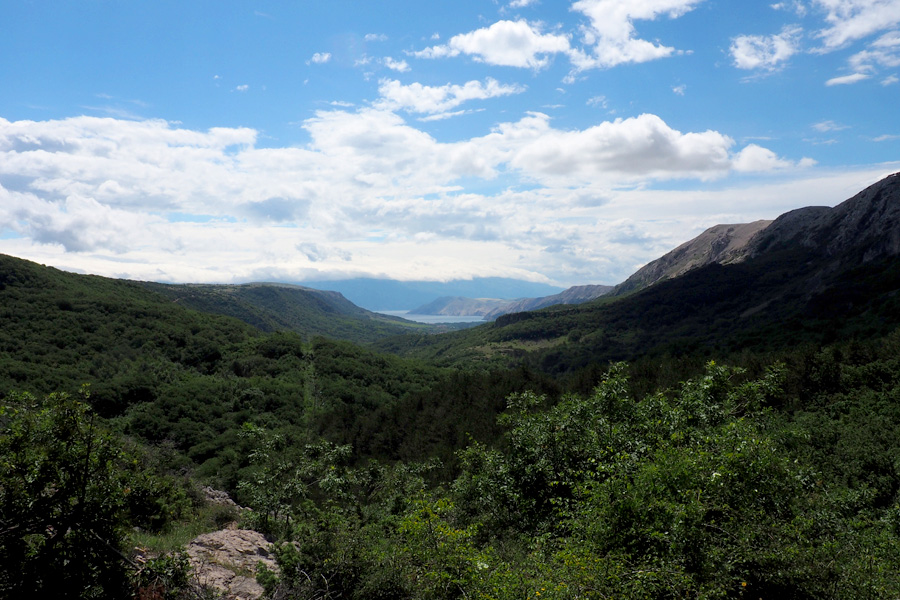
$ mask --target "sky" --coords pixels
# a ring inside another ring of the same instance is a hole
[[[482,277],[508,277],[560,286],[619,283],[641,266],[716,224],[772,219],[796,207],[837,204],[900,167],[900,0],[793,0],[774,3],[733,0],[189,0],[5,0],[0,3],[0,252],[75,272],[169,282],[302,281],[362,277],[441,281]]]

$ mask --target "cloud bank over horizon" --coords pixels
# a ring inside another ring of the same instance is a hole
[[[52,14],[35,5],[9,10],[12,36],[2,41],[0,58],[0,76],[13,90],[0,104],[0,251],[85,273],[173,282],[297,281],[365,276],[410,280],[441,280],[502,276],[563,285],[620,282],[644,264],[715,224],[770,218],[802,205],[838,203],[899,166],[900,122],[895,107],[900,61],[900,0],[798,0],[742,8],[723,22],[720,7],[704,0],[583,0],[557,5],[521,0],[496,5],[496,15],[465,1],[452,11],[405,4],[408,19],[400,24],[368,5],[352,12],[337,4],[315,19],[295,6],[248,16],[227,2],[221,16],[251,44],[244,45],[185,17],[184,31],[206,32],[188,45],[142,46],[128,28],[163,27],[175,4],[163,0],[153,7],[131,7],[114,22],[105,15]],[[58,57],[35,43],[32,21],[52,29],[73,51],[66,71],[58,71]],[[117,57],[106,44],[118,35]]]
[[[554,282],[590,281],[603,271],[621,280],[635,264],[614,262],[622,246],[656,240],[652,253],[686,235],[679,204],[669,207],[669,225],[635,238],[633,231],[648,229],[634,216],[609,219],[613,206],[645,190],[649,180],[720,179],[736,173],[803,169],[811,165],[785,159],[754,143],[739,149],[727,135],[712,131],[681,133],[653,115],[608,121],[582,131],[555,130],[548,115],[533,113],[480,137],[444,144],[413,127],[390,110],[322,111],[304,124],[313,141],[305,148],[258,148],[258,132],[245,128],[190,131],[160,120],[136,121],[89,117],[40,122],[0,122],[0,218],[24,240],[60,252],[109,257],[125,275],[180,281],[257,279],[261,271],[292,280],[323,276],[375,274],[401,279],[459,278],[504,275],[540,280],[552,271],[566,274]],[[158,271],[129,270],[128,263],[147,261]],[[459,182],[480,180],[481,193],[468,192]],[[621,205],[620,210],[640,212],[640,206]],[[395,262],[404,253],[416,259]],[[167,271],[167,260],[180,265]]]

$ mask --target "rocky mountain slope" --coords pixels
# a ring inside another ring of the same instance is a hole
[[[486,320],[493,320],[500,316],[505,314],[529,311],[560,304],[578,304],[590,301],[608,293],[613,290],[613,286],[601,285],[582,285],[571,287],[557,294],[534,298],[523,298],[510,301],[501,299],[485,298],[443,297],[410,311],[412,314],[466,316],[481,316]]]
[[[811,251],[831,267],[822,266],[824,270],[834,270],[843,265],[868,263],[881,258],[900,255],[900,174],[894,174],[876,183],[835,207],[810,206],[785,213],[773,221],[762,220],[747,224],[717,225],[640,269],[614,290],[613,295],[622,295],[684,274],[693,269],[711,264],[733,264],[760,257],[769,252],[793,249]]]
[[[485,320],[492,320],[505,314],[529,311],[555,305],[579,304],[593,300],[608,293],[613,290],[613,286],[603,285],[581,285],[571,287],[558,294],[537,298],[528,298],[507,303],[485,314]]]
[[[802,248],[818,254],[823,265],[833,270],[839,267],[867,264],[881,259],[900,255],[900,173],[896,173],[876,183],[833,208],[823,207],[810,207],[792,211],[781,216],[768,227],[754,236],[747,244],[744,251],[747,258],[758,258],[766,253],[788,248]]]
[[[699,236],[679,246],[662,257],[647,264],[623,282],[617,286],[613,294],[620,295],[640,289],[664,280],[680,276],[692,269],[714,263],[727,264],[743,260],[745,248],[752,238],[771,224],[772,220],[761,220],[747,224],[723,224],[714,226],[706,230]]]
[[[501,307],[510,304],[509,300],[489,298],[470,298],[454,296],[450,297],[442,297],[411,310],[410,314],[429,315],[462,316],[483,316]]]

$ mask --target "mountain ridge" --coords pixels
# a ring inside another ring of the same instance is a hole
[[[662,353],[679,354],[698,351],[729,353],[751,348],[766,350],[804,342],[820,344],[842,339],[883,335],[900,324],[900,176],[894,173],[834,207],[811,207],[788,212],[734,244],[736,228],[712,228],[704,244],[715,251],[702,256],[699,264],[674,277],[665,277],[667,267],[683,268],[697,257],[679,262],[673,252],[649,264],[644,274],[658,267],[656,279],[648,278],[645,286],[578,305],[549,307],[541,310],[500,316],[494,323],[433,340],[422,340],[407,350],[402,339],[379,343],[383,347],[457,365],[469,361],[505,362],[527,360],[551,371],[576,369],[592,364]]]
[[[740,261],[747,245],[753,237],[772,224],[774,220],[759,220],[751,223],[741,224],[719,224],[708,229],[695,238],[680,245],[673,250],[646,265],[615,287],[611,294],[622,295],[654,284],[662,280],[680,276],[692,269],[704,266],[712,263],[727,264]]]

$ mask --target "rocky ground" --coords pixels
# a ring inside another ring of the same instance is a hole
[[[200,585],[214,590],[222,594],[225,600],[256,600],[262,596],[264,590],[255,580],[259,564],[263,564],[270,570],[277,572],[278,568],[274,558],[270,553],[271,545],[262,534],[251,530],[232,528],[201,535],[191,541],[187,548],[191,566]]]

